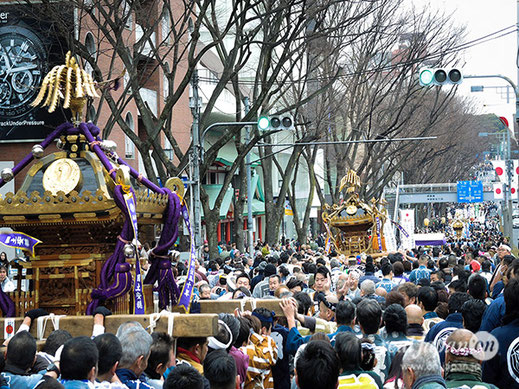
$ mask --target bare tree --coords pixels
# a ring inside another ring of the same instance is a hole
[[[235,120],[249,121],[273,107],[272,101],[284,95],[288,89],[287,82],[304,84],[308,76],[304,71],[298,74],[292,64],[299,58],[306,58],[306,47],[315,46],[336,34],[344,34],[356,24],[387,1],[355,2],[340,0],[313,1],[291,0],[279,2],[263,1],[247,1],[226,5],[208,0],[183,1],[179,0],[72,0],[68,4],[75,9],[77,18],[74,29],[70,29],[70,23],[62,23],[62,34],[66,36],[73,53],[84,60],[84,66],[90,67],[96,81],[100,83],[126,73],[124,87],[117,91],[106,88],[96,106],[97,118],[103,110],[109,110],[110,118],[103,126],[103,137],[109,136],[115,125],[119,126],[135,145],[140,154],[148,177],[154,181],[178,175],[188,167],[192,146],[184,150],[173,134],[188,126],[175,120],[174,113],[178,106],[186,103],[186,94],[196,68],[209,53],[217,57],[220,67],[214,89],[205,106],[200,118],[200,129],[205,128],[219,98],[225,90],[231,90],[236,98]],[[241,138],[242,128],[228,127],[217,141],[207,150],[200,170],[202,178],[216,158],[221,147],[234,140],[239,153],[229,170],[213,207],[209,206],[208,196],[202,187],[201,195],[210,248],[216,251],[216,231],[221,203],[234,174],[238,168],[243,171],[243,158],[265,134],[255,133],[250,143],[244,144]],[[141,90],[163,78],[167,79],[167,92],[158,110],[148,105]],[[39,17],[59,22],[61,3],[43,0]],[[135,133],[121,114],[133,103],[137,107],[139,118],[139,134]],[[275,213],[281,206],[271,204],[271,188],[266,185],[267,226],[272,221],[279,226],[280,217]],[[328,81],[298,102],[285,108],[291,109],[308,101],[323,90],[340,72],[336,66],[327,77]],[[85,30],[94,31],[96,46],[94,51],[84,42]],[[166,154],[161,144],[163,138],[168,139],[174,156]],[[244,114],[242,100],[247,94],[251,102],[249,113]],[[264,161],[266,170],[271,163],[268,156]],[[268,231],[269,240],[273,240],[273,234]],[[310,64],[307,69],[318,66]],[[31,3],[25,0],[19,3]]]
[[[336,95],[345,95],[330,110],[334,130],[326,132],[326,140],[338,142],[343,141],[359,141],[378,138],[415,137],[434,135],[436,129],[445,118],[456,89],[424,88],[418,85],[417,68],[423,64],[446,64],[454,59],[453,50],[463,31],[453,27],[446,16],[412,12],[401,13],[398,2],[393,2],[394,7],[388,7],[373,15],[372,23],[375,27],[370,35],[362,35],[360,40],[353,45],[347,53],[346,62],[349,73],[336,88]],[[367,198],[380,195],[384,187],[401,169],[404,162],[420,148],[414,144],[403,142],[336,144],[325,148],[325,160],[326,184],[335,203],[339,200],[339,180],[348,168],[356,169],[364,183],[363,194]]]

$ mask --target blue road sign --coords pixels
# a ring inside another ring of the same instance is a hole
[[[472,203],[483,202],[483,186],[482,181],[457,181],[457,197],[458,203]]]

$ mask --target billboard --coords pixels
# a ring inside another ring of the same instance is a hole
[[[62,24],[59,29],[51,19],[45,16],[47,12],[42,4],[25,5],[13,4],[0,6],[0,142],[18,142],[44,139],[56,126],[71,117],[70,112],[59,109],[52,114],[48,114],[47,109],[29,106],[38,93],[42,81],[46,74],[53,66],[63,63],[67,49],[65,44],[66,40],[57,31],[65,31]],[[73,14],[70,10],[70,18],[59,18],[61,24],[68,20],[70,31],[73,31]],[[67,12],[65,6],[62,11]]]

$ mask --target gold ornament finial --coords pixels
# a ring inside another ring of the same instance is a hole
[[[351,193],[357,191],[360,189],[361,183],[360,178],[354,170],[350,169],[345,176],[341,179],[339,191],[343,191],[344,187],[348,186],[347,191],[347,193]]]
[[[35,107],[41,104],[44,99],[43,106],[48,106],[48,113],[54,112],[57,107],[59,102],[63,99],[63,108],[70,108],[74,115],[73,119],[77,125],[81,120],[81,113],[88,97],[100,97],[97,93],[94,86],[95,85],[91,75],[81,68],[69,50],[66,55],[65,65],[56,65],[44,78],[38,95],[31,105]]]

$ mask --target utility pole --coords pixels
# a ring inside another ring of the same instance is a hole
[[[194,230],[195,246],[198,250],[201,246],[201,217],[200,194],[201,177],[200,176],[200,160],[201,152],[199,124],[201,104],[200,103],[198,91],[198,71],[195,69],[192,77],[191,84],[193,92],[193,96],[190,100],[190,106],[193,117],[192,131],[193,149],[193,155],[192,159],[193,165],[193,174],[191,188],[192,188],[193,206]]]
[[[511,197],[512,181],[512,171],[511,148],[510,131],[514,131],[515,125],[510,129],[509,127],[506,131],[506,158],[507,180],[504,202],[503,219],[503,225],[504,235],[509,237],[511,244],[513,241],[513,224],[512,220],[513,206],[513,202]],[[515,115],[515,121],[517,122],[519,118],[519,91],[517,86],[509,77],[497,74],[498,75],[467,75],[463,78],[500,78],[506,81],[511,86],[514,91],[515,95],[516,108]],[[517,9],[518,27],[519,25],[519,0],[517,0]],[[519,31],[518,33],[518,46],[519,44]],[[518,78],[519,76],[519,67],[518,69]]]
[[[253,258],[254,242],[253,243],[254,221],[252,212],[252,199],[253,195],[252,184],[252,177],[250,155],[249,151],[246,156],[246,161],[247,189],[247,226],[249,254],[251,258]],[[250,135],[251,127],[246,125],[245,139],[245,143],[247,146],[250,141]],[[244,103],[245,115],[247,115],[250,109],[250,102],[248,97],[244,97]]]

